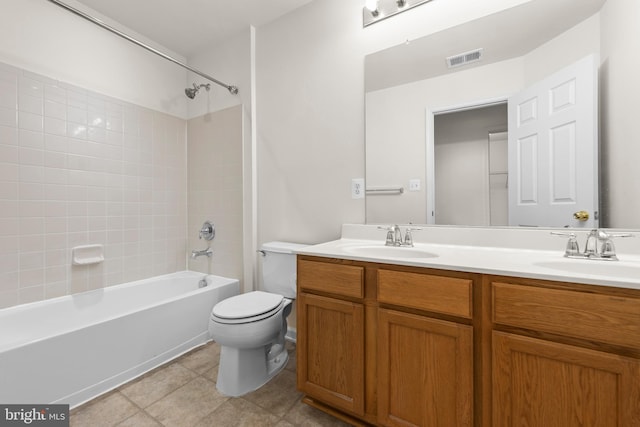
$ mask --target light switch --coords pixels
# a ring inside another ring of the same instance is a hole
[[[409,191],[420,191],[421,183],[420,179],[411,179],[409,182]]]

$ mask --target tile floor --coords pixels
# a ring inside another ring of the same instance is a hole
[[[220,349],[217,343],[209,343],[182,356],[126,384],[71,411],[70,427],[154,427],[165,426],[170,427],[245,426],[249,427],[270,426],[282,427],[299,426],[344,426],[348,425],[301,402],[302,395],[296,390],[295,345],[287,343],[290,359],[288,365],[273,379],[259,390],[237,398],[231,398],[221,395],[214,386],[217,376]]]

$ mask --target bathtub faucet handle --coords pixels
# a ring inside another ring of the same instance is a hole
[[[199,232],[199,239],[203,239],[203,238],[208,241],[210,241],[214,239],[215,235],[215,225],[210,221],[205,221],[200,231]]]

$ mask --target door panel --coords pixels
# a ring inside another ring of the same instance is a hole
[[[533,85],[509,99],[509,224],[530,226],[581,227],[593,228],[598,226],[598,177],[597,154],[598,150],[597,101],[597,64],[594,56],[589,56]],[[574,219],[572,214],[582,210],[589,212],[590,218],[585,222]]]

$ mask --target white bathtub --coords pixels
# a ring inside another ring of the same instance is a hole
[[[161,364],[209,340],[208,323],[212,307],[219,301],[239,293],[239,281],[208,274],[206,287],[198,288],[198,282],[205,274],[188,271],[184,271],[93,291],[0,310],[0,403],[38,404],[57,403],[69,404],[74,407],[124,383]]]

